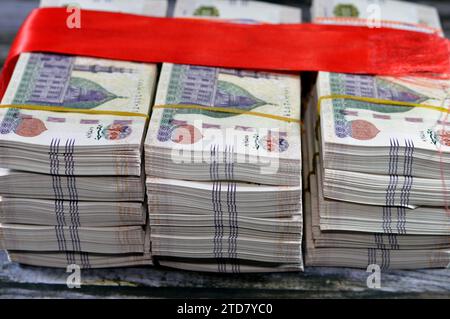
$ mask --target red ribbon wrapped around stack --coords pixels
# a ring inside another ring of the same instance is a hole
[[[163,62],[237,68],[284,71],[322,71],[382,75],[404,75],[409,74],[422,75],[439,74],[446,78],[450,73],[449,41],[436,35],[384,28],[375,28],[306,24],[289,24],[277,25],[269,24],[249,25],[194,19],[166,18],[157,18],[119,13],[102,12],[81,10],[81,28],[70,29],[67,25],[68,14],[65,8],[41,8],[33,11],[23,24],[13,44],[3,69],[0,80],[0,98],[3,96],[20,53],[25,52],[47,52],[121,60],[158,63]]]

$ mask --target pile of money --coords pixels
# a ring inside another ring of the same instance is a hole
[[[150,237],[145,200],[145,182],[142,164],[142,152],[157,76],[157,65],[39,53],[25,53],[20,56],[6,92],[1,102],[0,115],[0,247],[8,250],[11,261],[40,266],[65,267],[69,264],[76,264],[83,268],[112,267],[152,264],[150,250]],[[168,5],[163,1],[136,1],[135,6],[129,6],[123,1],[108,1],[100,4],[96,1],[75,1],[83,8],[164,16]],[[62,6],[66,1],[42,1],[42,6]]]
[[[0,106],[0,249],[7,249],[12,262],[60,268],[74,263],[82,268],[118,267],[154,264],[187,270],[228,273],[297,271],[303,269],[302,238],[305,231],[305,265],[366,268],[374,263],[382,268],[408,269],[446,267],[450,264],[450,93],[450,81],[431,77],[389,77],[319,72],[313,89],[302,96],[300,75],[293,74],[164,63],[158,76],[157,65],[43,53],[23,53],[20,57]],[[311,13],[314,23],[394,28],[443,35],[437,12],[434,8],[400,1],[346,0],[314,0]],[[175,17],[192,17],[242,23],[300,23],[300,9],[256,1],[192,0],[177,1],[173,10]],[[167,0],[76,0],[71,3],[82,8],[154,16],[166,16]],[[66,6],[65,0],[41,0],[41,7]]]
[[[450,81],[431,78],[370,76],[319,72],[316,87],[310,96],[304,116],[305,128],[303,138],[303,167],[310,172],[303,177],[306,185],[305,200],[306,265],[358,267],[363,268],[375,263],[382,268],[427,268],[446,267],[450,262],[450,215],[449,204],[450,166],[450,136],[448,115],[450,86]],[[436,10],[429,7],[394,1],[384,1],[376,3],[380,12],[395,21],[381,21],[403,28],[414,23],[422,28],[441,30]],[[340,23],[345,16],[360,24],[367,22],[367,11],[374,3],[370,1],[316,1],[312,8],[317,22]],[[394,6],[406,8],[398,13],[398,17],[392,15]],[[348,98],[336,98],[343,95]]]
[[[302,227],[300,113],[300,77],[296,75],[184,65],[163,64],[158,85],[155,104],[145,143],[145,165],[152,248],[152,254],[159,265],[191,270],[217,272],[245,272],[294,271],[303,269],[301,249]],[[176,16],[203,16],[238,21],[275,23],[300,22],[300,10],[252,1],[179,1],[174,10]]]

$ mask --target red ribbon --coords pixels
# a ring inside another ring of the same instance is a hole
[[[430,73],[450,74],[449,40],[433,35],[393,29],[306,24],[274,25],[270,24],[248,25],[193,19],[156,18],[127,14],[81,10],[81,29],[68,29],[66,22],[70,15],[65,8],[41,8],[33,11],[21,27],[8,56],[0,80],[0,98],[4,94],[20,52],[47,52],[121,60],[145,62],[170,62],[174,63],[251,69],[287,71],[324,71],[348,73],[395,75]]]

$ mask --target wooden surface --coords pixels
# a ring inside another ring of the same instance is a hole
[[[450,298],[450,272],[446,270],[397,271],[381,272],[381,289],[368,289],[366,283],[368,273],[363,270],[319,267],[310,267],[303,273],[224,275],[179,271],[170,269],[142,268],[128,268],[81,271],[82,288],[70,289],[66,287],[67,274],[62,269],[58,269],[24,266],[8,262],[5,253],[0,252],[0,298],[33,297],[114,298],[158,297],[179,298],[217,298],[221,297],[246,298],[372,298]]]
[[[354,297],[358,298],[377,297],[385,298],[422,297],[437,297],[450,298],[450,273],[449,269],[412,271],[390,271],[381,273],[381,289],[370,289],[365,285],[368,274],[363,270],[324,267],[306,268],[304,273],[242,275],[215,275],[154,268],[134,268],[82,271],[82,287],[78,289],[69,289],[66,285],[67,274],[64,270],[20,265],[8,262],[5,252],[0,251],[0,298],[49,297],[95,298],[102,297],[106,298],[167,297],[250,297],[273,298],[299,298],[303,297],[318,298],[336,297],[341,298]],[[0,0],[0,66],[7,54],[9,46],[21,23],[29,12],[38,5],[38,0]],[[446,34],[450,36],[450,1],[420,1],[438,7]],[[302,7],[306,22],[308,18],[309,1],[278,1]]]

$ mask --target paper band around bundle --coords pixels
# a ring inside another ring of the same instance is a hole
[[[130,117],[143,117],[147,119],[149,118],[149,115],[140,113],[133,112],[115,111],[106,110],[86,109],[72,108],[60,106],[31,105],[25,105],[19,104],[17,105],[0,105],[0,109],[1,108],[21,109],[26,110],[44,111],[53,112],[76,113],[82,114],[103,115],[119,116]]]
[[[166,109],[164,108],[171,109],[190,109],[204,111],[216,112],[237,114],[254,116],[272,119],[286,122],[291,123],[296,123],[300,124],[302,120],[288,117],[271,114],[264,113],[244,110],[236,108],[220,107],[214,107],[197,105],[183,104],[169,104],[165,105],[157,105],[153,106],[154,109],[161,108]]]
[[[408,102],[391,100],[375,98],[368,97],[364,97],[349,95],[335,94],[331,94],[333,95],[328,95],[319,97],[318,102],[318,110],[320,115],[321,106],[324,99],[325,100],[345,99],[363,102],[376,104],[389,105],[393,105],[403,107],[418,108],[422,108],[426,109],[440,112],[445,113],[450,113],[450,107],[445,109],[445,107],[426,104],[423,104]]]

